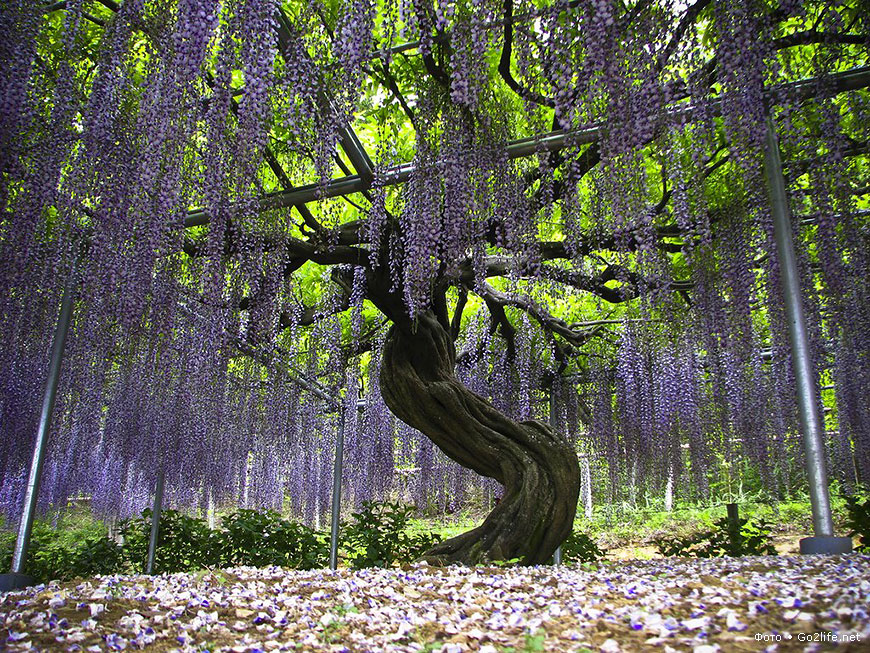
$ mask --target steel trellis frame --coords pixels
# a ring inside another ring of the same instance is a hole
[[[301,205],[329,198],[340,197],[369,190],[372,186],[374,179],[355,174],[331,180],[325,184],[315,183],[264,195],[259,199],[259,210],[264,211]],[[510,141],[505,148],[507,156],[511,160],[596,142],[601,137],[602,125],[594,125],[587,128],[575,130],[557,130],[541,135]],[[826,79],[829,89],[828,94],[833,95],[870,86],[870,67],[860,67],[832,75]],[[782,96],[804,99],[824,96],[813,91],[818,78],[810,78],[785,84],[768,90],[765,98],[770,101]],[[380,186],[391,186],[407,182],[416,170],[414,163],[405,163],[385,169],[378,177]],[[185,228],[208,224],[210,218],[206,210],[199,208],[190,211],[184,221]],[[694,106],[677,106],[669,112],[673,116],[691,120],[699,110]],[[713,100],[708,107],[716,115],[721,114],[721,100]]]

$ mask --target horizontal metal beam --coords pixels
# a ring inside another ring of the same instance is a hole
[[[365,149],[354,130],[351,127],[347,126],[340,131],[340,143],[348,157],[354,169],[362,180],[370,184],[374,176],[374,165]]]
[[[291,207],[328,198],[339,197],[371,189],[373,179],[367,180],[355,173],[326,183],[314,183],[265,195],[259,201],[260,211]],[[588,144],[596,141],[601,133],[598,126],[587,129],[568,132],[560,131],[537,137],[525,138],[509,143],[505,149],[509,159],[523,158],[541,152],[549,152],[565,148],[568,144],[573,145]],[[412,163],[405,163],[388,169],[380,174],[379,183],[384,186],[398,185],[407,181],[416,169]],[[186,227],[208,224],[208,214],[201,208],[189,213],[184,223]]]
[[[371,187],[373,181],[356,174],[332,180],[326,183],[315,183],[266,195],[259,202],[261,211],[294,206],[333,197],[338,197],[367,190]],[[579,130],[557,130],[544,135],[525,138],[510,142],[505,149],[510,160],[534,155],[538,153],[555,151],[571,146],[593,143],[601,137],[601,125],[595,125]],[[830,75],[826,83],[833,95],[870,86],[870,66]],[[767,94],[769,98],[785,96],[794,99],[804,99],[815,96],[817,77],[783,85]],[[415,171],[413,163],[406,163],[388,169],[379,175],[378,182],[385,186],[401,184],[407,181]],[[184,226],[202,225],[208,223],[208,215],[202,208],[190,212]],[[700,109],[694,106],[676,107],[669,112],[672,116],[692,118]],[[715,101],[706,110],[712,109],[717,114],[721,108],[721,101]]]

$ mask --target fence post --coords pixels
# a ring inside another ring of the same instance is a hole
[[[740,524],[739,519],[738,504],[734,503],[726,503],[727,515],[727,522],[729,539],[733,550],[738,549],[740,534]]]

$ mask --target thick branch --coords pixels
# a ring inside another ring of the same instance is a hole
[[[660,54],[657,61],[657,65],[660,71],[676,50],[682,38],[687,30],[697,19],[700,13],[710,4],[711,0],[698,0],[695,4],[688,8],[665,48]]]
[[[504,308],[505,304],[501,303],[488,294],[484,294],[483,298],[486,304],[492,319],[491,323],[490,332],[492,333],[497,331],[506,342],[508,361],[514,361],[516,353],[515,340],[516,330],[507,317]]]
[[[426,53],[422,55],[422,60],[427,71],[435,80],[444,87],[449,89],[450,85],[450,80],[447,74],[435,61],[430,51]]]
[[[266,239],[263,245],[264,251],[268,251],[284,247],[288,255],[288,266],[292,267],[291,272],[300,267],[307,260],[324,265],[338,264],[359,265],[368,265],[368,252],[358,247],[342,244],[346,242],[350,243],[355,241],[356,228],[352,228],[345,232],[339,232],[339,244],[332,244],[328,242],[312,242],[288,236],[277,239]],[[192,258],[208,255],[207,249],[199,243],[188,238],[183,244],[182,248],[185,253]],[[225,239],[223,251],[225,255],[232,253],[236,245],[232,230],[228,230]]]
[[[443,274],[439,272],[438,277],[440,281],[434,285],[432,292],[432,308],[433,312],[445,330],[450,330],[450,319],[448,315],[447,296],[446,298],[447,285],[443,280]]]
[[[537,104],[555,108],[555,102],[551,99],[533,91],[520,84],[514,77],[511,70],[513,31],[513,0],[504,0],[504,17],[503,46],[498,68],[501,77],[512,90],[523,98]]]
[[[459,294],[450,327],[451,338],[455,341],[458,337],[460,332],[462,315],[466,306],[468,297],[468,290],[464,287],[459,288]]]
[[[638,275],[609,264],[604,270],[594,277],[582,274],[576,271],[553,266],[541,266],[541,273],[544,278],[588,292],[597,296],[612,304],[622,303],[638,296],[641,279]],[[620,281],[627,285],[614,288],[606,285],[609,281]]]

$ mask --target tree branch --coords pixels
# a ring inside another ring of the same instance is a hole
[[[533,103],[553,108],[556,104],[553,100],[533,91],[522,85],[514,78],[511,69],[513,30],[513,0],[504,0],[504,15],[503,46],[499,63],[498,70],[502,78],[508,86],[521,97]]]
[[[459,288],[459,294],[450,327],[450,331],[451,337],[454,341],[458,338],[461,326],[461,320],[468,298],[468,290],[463,286]]]
[[[679,45],[679,43],[690,25],[694,23],[700,13],[710,4],[711,0],[698,0],[695,4],[688,8],[677,27],[668,43],[662,51],[659,56],[656,63],[658,69],[662,70]]]
[[[450,80],[447,74],[435,61],[430,51],[427,53],[422,55],[422,60],[427,71],[435,80],[445,88],[450,89]]]
[[[432,308],[433,312],[443,328],[448,332],[450,328],[450,320],[448,314],[447,300],[446,295],[447,285],[443,280],[443,275],[440,271],[437,276],[439,280],[434,286],[432,293]]]
[[[384,61],[380,61],[381,67],[382,78],[372,70],[367,71],[369,75],[382,82],[397,100],[410,121],[415,130],[417,129],[416,117],[412,109],[408,104],[401,91],[395,78],[390,71],[388,62]]]
[[[505,340],[507,348],[507,356],[510,363],[515,359],[516,353],[515,338],[516,330],[508,318],[504,309],[505,304],[498,301],[492,296],[487,293],[483,293],[483,298],[491,316],[491,320],[490,333],[498,332],[501,337]]]
[[[574,330],[562,320],[555,317],[545,310],[528,299],[512,296],[497,290],[486,282],[476,285],[473,291],[482,297],[489,307],[497,307],[501,309],[501,314],[504,314],[503,307],[512,306],[525,312],[539,323],[545,330],[558,335],[575,347],[581,346],[597,333],[603,327],[599,327],[594,330]],[[494,309],[490,308],[491,315]]]

